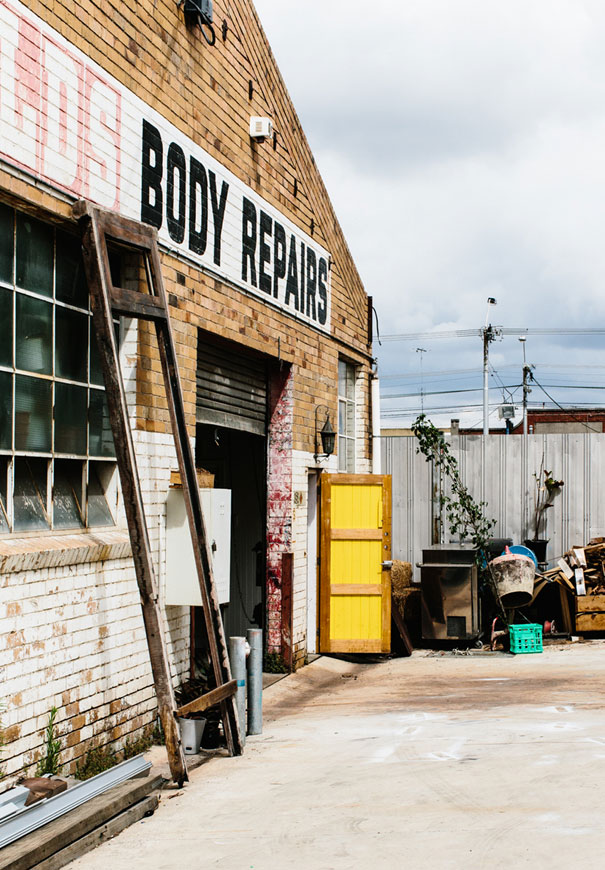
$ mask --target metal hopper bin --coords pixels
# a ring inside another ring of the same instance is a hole
[[[478,586],[477,550],[469,545],[440,545],[423,550],[423,560],[421,567],[422,619],[422,637],[428,640],[475,640],[481,632],[480,620],[480,604]]]

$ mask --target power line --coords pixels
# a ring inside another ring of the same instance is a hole
[[[564,327],[542,328],[519,328],[493,327],[498,335],[524,335],[528,334],[537,335],[600,335],[605,334],[605,328],[580,328]],[[382,342],[397,341],[404,341],[419,340],[482,337],[484,329],[469,329],[399,334],[391,334],[382,336]]]
[[[605,370],[605,365],[601,366],[593,363],[588,364],[576,363],[566,363],[563,369],[559,363],[533,363],[537,369],[550,369],[557,371],[565,372],[569,369],[584,369],[589,370],[593,369],[601,371]],[[424,373],[424,378],[440,375],[454,375],[481,374],[476,365],[472,368],[464,369],[438,369]],[[401,372],[400,374],[390,375],[380,375],[380,381],[392,381],[409,378],[416,378],[416,372]],[[500,372],[503,369],[517,369],[521,367],[516,363],[503,363],[497,367]]]
[[[596,390],[605,391],[605,385],[600,386],[592,385],[551,384],[550,384],[546,384],[550,389]],[[424,391],[424,395],[443,395],[465,393],[478,392],[482,391],[482,388],[462,388],[456,389]],[[383,400],[415,397],[419,395],[418,391],[407,393],[401,393],[381,394]],[[515,390],[519,389],[521,385],[517,384],[509,385],[502,384],[501,387],[496,386],[491,388],[492,390],[496,389]]]
[[[489,366],[492,372],[492,376],[496,378],[500,383],[500,387],[503,391],[503,401],[505,400],[504,391],[508,392],[510,397],[509,402],[512,398],[512,394],[509,388],[504,385],[501,378],[499,374],[490,361]]]
[[[443,395],[464,393],[477,392],[482,392],[482,388],[464,388],[460,389],[437,390],[433,391],[424,391],[423,395]],[[417,391],[412,393],[384,394],[380,397],[383,399],[393,399],[417,397],[419,394]],[[504,388],[507,389],[518,388],[519,385],[513,385]]]
[[[564,368],[561,368],[560,364],[542,363],[535,363],[536,368],[541,369],[548,369],[562,374],[569,369],[598,370],[600,371],[605,370],[605,365],[585,364],[566,364]],[[455,370],[451,369],[443,370],[425,371],[424,376],[425,380],[430,377],[449,376],[456,376],[462,374],[474,374],[478,376],[482,373],[476,367]],[[417,372],[409,372],[407,373],[380,375],[380,382],[400,380],[409,380],[417,377]],[[498,366],[498,370],[511,369],[519,369],[518,363],[503,363]]]
[[[450,405],[425,407],[424,412],[428,414],[431,413],[451,413],[462,414],[469,413],[482,407],[481,404],[477,403],[463,406],[457,405]],[[381,419],[387,419],[415,416],[421,411],[420,407],[415,405],[399,408],[392,408],[381,410]],[[546,410],[557,408],[569,413],[568,409],[563,408],[555,402],[530,402],[529,409]],[[591,403],[575,403],[574,408],[578,412],[585,408],[588,412],[596,407]],[[493,408],[495,412],[499,403],[498,402]],[[577,422],[585,422],[580,418]]]
[[[548,397],[558,408],[566,413],[578,422],[582,424],[588,431],[593,432],[597,432],[600,431],[592,427],[585,421],[574,415],[569,415],[569,412],[560,405],[547,391],[537,380],[535,376],[531,376],[533,381]]]

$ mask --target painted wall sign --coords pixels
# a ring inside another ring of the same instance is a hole
[[[188,137],[16,0],[0,0],[0,157],[78,198],[84,198],[156,227],[162,243],[290,315],[329,333],[330,329],[330,276],[328,252]]]

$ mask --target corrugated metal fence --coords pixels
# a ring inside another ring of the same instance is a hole
[[[536,492],[536,478],[542,464],[565,484],[546,513],[546,528],[542,524],[540,537],[549,539],[547,557],[551,563],[573,545],[585,543],[593,536],[605,534],[605,434],[548,434],[488,436],[486,447],[485,501],[488,505],[487,514],[497,520],[493,537],[513,538],[515,544],[532,537]],[[393,557],[416,564],[422,560],[422,549],[437,543],[452,543],[440,503],[440,493],[444,483],[424,456],[416,453],[416,439],[412,436],[389,436],[382,438],[383,472],[392,475],[393,495]],[[475,499],[482,500],[482,436],[453,436],[448,441],[452,453],[458,460],[462,479]]]

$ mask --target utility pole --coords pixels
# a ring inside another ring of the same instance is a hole
[[[528,384],[528,381],[532,380],[531,370],[531,366],[527,365],[526,360],[526,337],[523,336],[518,339],[522,343],[523,351],[523,435],[527,437],[528,431],[528,416],[527,412],[528,404],[528,394],[532,391]]]
[[[483,427],[482,450],[482,501],[485,501],[486,485],[486,458],[487,438],[489,434],[489,345],[495,338],[499,331],[493,328],[490,322],[490,310],[491,306],[497,304],[496,299],[492,297],[488,297],[487,302],[487,309],[485,325],[482,331],[483,335]]]
[[[415,348],[416,353],[420,354],[420,391],[421,409],[421,413],[425,412],[424,411],[424,402],[423,379],[423,354],[427,352],[427,349],[419,347]]]
[[[533,366],[527,365],[526,358],[526,335],[519,338],[523,348],[523,430],[522,453],[523,485],[522,490],[523,494],[522,511],[524,528],[529,536],[528,489],[528,470],[529,466],[528,441],[528,394],[532,391],[528,384],[532,377],[531,371]]]
[[[489,321],[490,317],[490,307],[497,304],[496,298],[489,297],[487,301],[488,306],[487,309],[485,325],[482,331],[483,335],[483,434],[485,438],[489,433],[489,345],[496,337],[498,330],[494,329]]]

